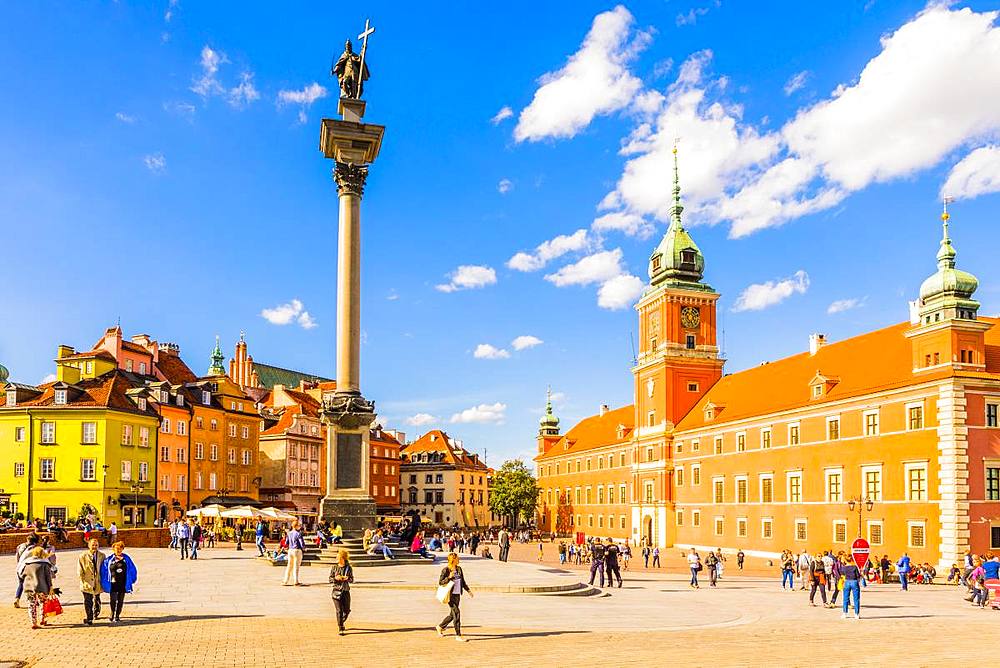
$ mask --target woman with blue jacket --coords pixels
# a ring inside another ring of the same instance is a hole
[[[125,594],[130,593],[137,579],[137,569],[130,557],[124,553],[125,546],[124,542],[119,541],[112,544],[113,554],[105,560],[101,572],[101,578],[102,588],[110,594],[111,623],[116,623],[121,621],[120,617],[123,605]]]

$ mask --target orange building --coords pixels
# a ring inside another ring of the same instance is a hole
[[[650,285],[638,303],[640,352],[634,369],[636,405],[585,419],[563,437],[543,417],[537,461],[542,497],[540,521],[545,530],[609,535],[666,546],[715,548],[773,558],[784,549],[847,549],[860,532],[876,552],[898,556],[906,550],[914,561],[934,563],[940,571],[959,561],[966,548],[978,552],[1000,549],[1000,334],[996,319],[978,316],[975,276],[957,269],[945,212],[937,271],[922,284],[910,321],[831,344],[819,333],[810,337],[809,351],[724,377],[715,339],[717,294],[702,282],[704,258],[682,226],[676,175],[671,226],[650,260]],[[625,531],[590,526],[587,512],[578,512],[577,489],[621,488],[623,479],[628,508]],[[604,417],[633,410],[635,430],[627,440],[598,427]],[[605,458],[616,449],[624,467],[586,468],[587,461]],[[562,498],[573,500],[572,512],[559,514]]]
[[[401,509],[399,491],[400,475],[400,458],[401,440],[405,440],[405,435],[391,430],[384,430],[377,425],[370,433],[370,445],[371,449],[370,466],[371,496],[375,500],[377,514],[398,514]]]

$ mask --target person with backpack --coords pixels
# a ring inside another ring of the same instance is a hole
[[[717,568],[719,561],[715,552],[709,550],[705,559],[704,564],[707,569],[710,580],[710,587],[717,587]]]
[[[699,588],[698,576],[698,572],[702,570],[702,564],[700,556],[695,548],[691,548],[689,553],[687,559],[691,574],[690,587],[694,589]]]

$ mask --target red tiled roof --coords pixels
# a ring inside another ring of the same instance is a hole
[[[416,453],[429,452],[443,453],[444,462],[485,471],[491,470],[482,461],[474,457],[463,448],[459,448],[453,439],[441,430],[431,430],[415,441],[401,448],[401,454],[410,457]]]
[[[133,352],[144,354],[150,356],[152,355],[151,351],[140,345],[129,341],[122,341],[121,345],[123,349]]]
[[[133,385],[122,371],[116,369],[97,378],[83,380],[73,385],[78,392],[69,392],[66,406],[55,406],[53,383],[48,383],[40,387],[44,392],[33,400],[18,401],[17,407],[50,407],[58,409],[67,408],[76,408],[99,407],[147,415],[156,416],[155,410],[149,405],[144,412],[125,394],[129,390],[143,385]],[[6,407],[6,397],[0,397],[0,408]]]
[[[198,377],[179,356],[171,354],[165,354],[161,352],[158,357],[156,367],[167,381],[174,385],[194,382]]]
[[[61,360],[84,359],[94,358],[97,359],[101,359],[112,362],[116,362],[114,356],[104,350],[92,350],[90,351],[82,352],[70,354],[59,358]]]
[[[675,432],[716,426],[736,420],[840,400],[958,375],[962,376],[1000,378],[1000,326],[985,332],[987,373],[956,371],[950,368],[913,374],[912,342],[904,334],[913,327],[908,321],[837,342],[826,344],[813,355],[805,352],[722,377],[676,425]],[[838,380],[818,399],[812,398],[810,383],[818,373]],[[704,408],[709,402],[724,408],[712,420],[706,421]],[[997,324],[1000,319],[980,317],[981,321]]]
[[[547,451],[534,459],[539,460],[569,454],[573,454],[627,441],[631,438],[634,427],[634,404],[607,411],[604,415],[597,414],[583,419],[557,441],[551,445]],[[618,431],[619,425],[624,426],[621,437]]]

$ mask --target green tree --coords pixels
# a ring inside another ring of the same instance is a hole
[[[507,460],[494,475],[490,495],[490,509],[494,514],[511,519],[516,527],[521,520],[528,521],[534,516],[538,503],[540,491],[536,479],[521,459]]]

